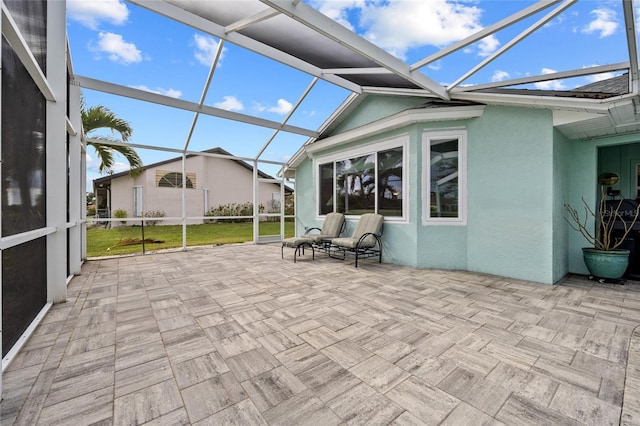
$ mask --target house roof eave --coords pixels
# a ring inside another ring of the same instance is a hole
[[[477,104],[476,105],[454,106],[435,108],[414,108],[406,110],[384,118],[324,139],[320,139],[313,143],[305,146],[305,152],[309,155],[319,151],[323,150],[370,136],[385,132],[419,122],[448,121],[469,119],[478,117],[482,115],[484,111],[485,105]]]

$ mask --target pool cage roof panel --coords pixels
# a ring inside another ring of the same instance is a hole
[[[77,81],[83,87],[185,109],[197,115],[204,114],[264,127],[274,131],[255,155],[258,161],[280,131],[309,138],[305,144],[313,143],[345,117],[355,104],[352,98],[373,93],[422,97],[442,101],[461,100],[488,104],[534,106],[577,113],[573,122],[563,121],[561,130],[570,136],[589,137],[587,122],[596,117],[588,115],[610,115],[605,127],[597,129],[597,135],[614,134],[623,126],[626,131],[639,130],[633,100],[638,92],[638,59],[633,2],[620,0],[625,27],[627,60],[613,64],[529,77],[517,80],[468,85],[466,81],[486,65],[511,49],[563,12],[570,9],[579,0],[544,0],[523,3],[520,10],[479,30],[475,33],[413,63],[407,63],[299,0],[128,0],[133,4],[220,39],[224,43],[230,43],[266,57],[309,75],[313,80],[297,101],[298,106],[312,92],[318,79],[353,93],[317,130],[289,124],[292,113],[279,122],[212,107],[204,103],[209,85],[216,83],[213,75],[217,62],[213,63],[209,78],[204,84],[201,103],[173,99],[163,95],[150,93],[78,75]],[[500,31],[528,21],[529,25],[490,56],[458,76],[453,76],[447,85],[435,81],[428,76],[428,65],[445,58]],[[521,89],[518,85],[613,71],[627,75],[624,79],[627,84],[626,93],[604,99],[583,93],[577,88],[558,96],[558,92]],[[190,148],[188,139],[181,148],[188,152]],[[625,117],[626,123],[618,122],[616,117]]]

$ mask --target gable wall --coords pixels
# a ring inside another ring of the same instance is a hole
[[[366,99],[361,103],[355,111],[348,116],[346,120],[333,131],[331,135],[339,134],[386,117],[394,113],[413,108],[424,103],[425,99],[421,98],[368,95]]]
[[[222,158],[201,156],[192,156],[186,158],[186,172],[196,174],[195,188],[186,188],[186,216],[191,217],[202,217],[205,211],[217,206],[234,203],[242,204],[253,200],[253,175],[252,171],[241,166],[234,161]],[[144,211],[160,210],[165,212],[166,217],[182,217],[182,192],[181,188],[156,187],[156,170],[182,172],[181,160],[146,169],[141,175],[134,178],[127,176],[120,177],[112,180],[111,191],[111,208],[112,212],[120,208],[127,210],[129,216],[133,216],[133,186],[143,186],[143,203]],[[272,192],[279,192],[279,186],[269,183],[261,182],[260,187],[260,203],[266,207],[271,204]],[[209,191],[208,200],[208,207],[204,205],[204,189]],[[191,219],[187,223],[202,223],[202,219]],[[181,221],[165,221],[164,224],[181,223]],[[127,225],[138,222],[128,220]]]

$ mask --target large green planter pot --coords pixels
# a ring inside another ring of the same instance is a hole
[[[591,275],[601,278],[616,279],[621,278],[624,274],[628,266],[629,257],[630,251],[618,249],[611,251],[605,251],[592,248],[583,248],[583,256],[585,264]]]

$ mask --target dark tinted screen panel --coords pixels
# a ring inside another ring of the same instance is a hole
[[[46,236],[2,251],[2,356],[4,357],[45,305],[47,288],[46,281]]]
[[[5,39],[2,39],[2,99],[1,103],[2,113],[2,180],[1,184],[2,194],[2,236],[8,236],[44,227],[46,223],[45,151],[46,107],[45,99]]]
[[[35,58],[42,71],[46,74],[46,49],[47,45],[46,41],[47,21],[47,4],[46,0],[3,0],[6,6]]]

